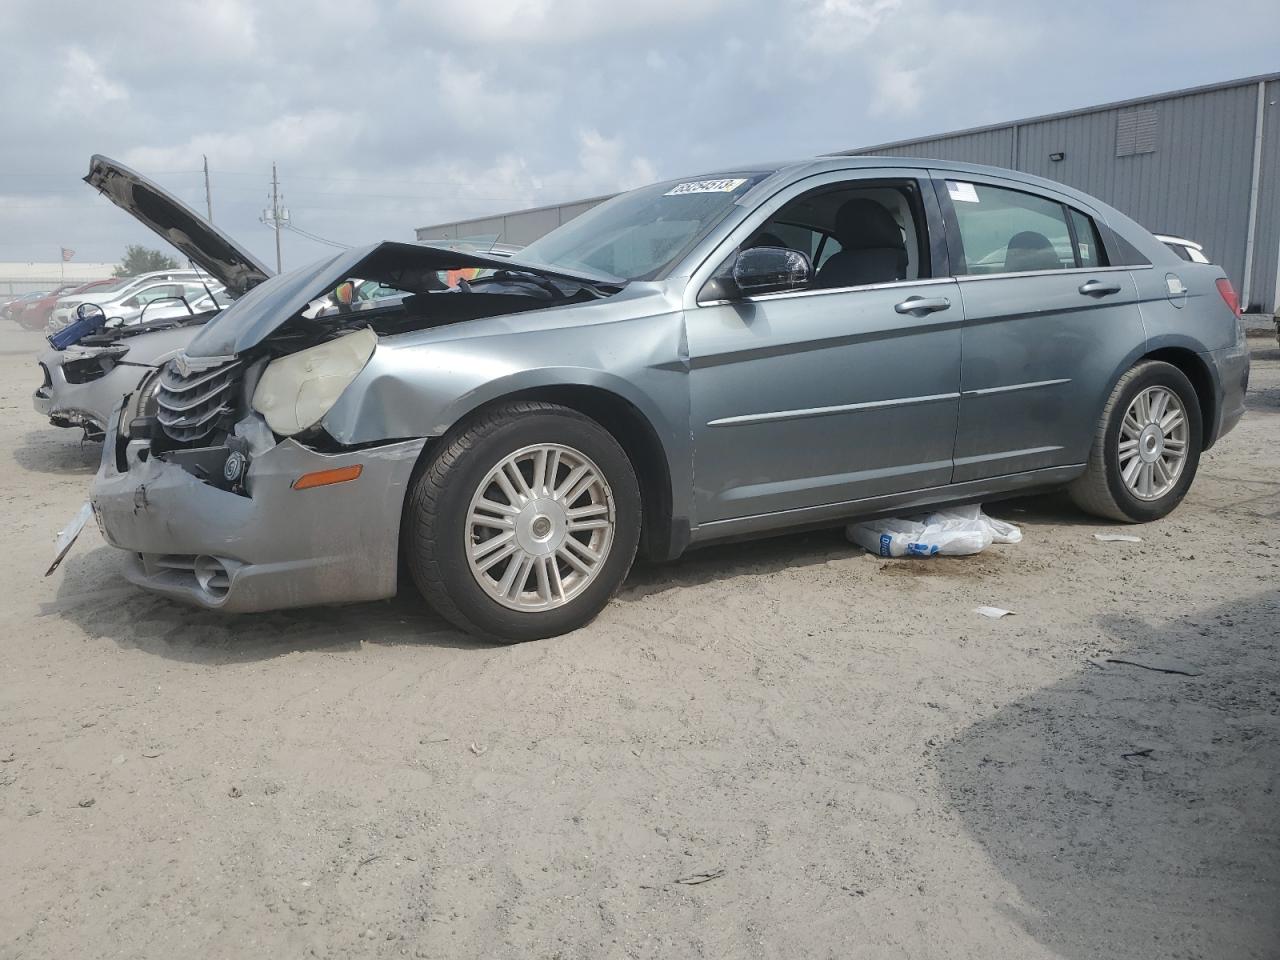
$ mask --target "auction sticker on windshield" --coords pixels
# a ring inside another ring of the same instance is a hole
[[[702,193],[727,193],[732,192],[748,181],[744,178],[735,178],[733,179],[717,179],[685,182],[677,185],[664,195],[668,196]]]

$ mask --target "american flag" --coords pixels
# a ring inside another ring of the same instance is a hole
[[[67,248],[61,248],[61,254],[62,262],[70,262],[74,256],[75,252],[74,250]]]

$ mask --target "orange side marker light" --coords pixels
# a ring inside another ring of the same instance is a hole
[[[362,474],[363,466],[358,464],[344,467],[314,472],[303,475],[293,482],[292,489],[297,490],[302,490],[320,487],[355,480]]]

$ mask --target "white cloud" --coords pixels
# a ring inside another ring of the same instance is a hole
[[[344,152],[361,135],[362,117],[328,109],[320,109],[301,114],[287,114],[263,124],[225,132],[207,131],[196,133],[180,144],[169,144],[164,137],[157,138],[160,142],[133,147],[122,154],[121,161],[145,174],[149,170],[195,169],[201,165],[202,155],[207,156],[215,167],[238,169],[257,166],[265,170],[272,161],[299,160],[313,165],[318,151]]]
[[[920,69],[901,66],[892,61],[881,61],[873,71],[873,93],[869,109],[872,116],[881,116],[894,113],[912,113],[918,108],[923,98]]]
[[[461,14],[458,5],[448,0],[402,0],[401,12],[417,17],[453,40],[476,45],[502,45],[513,43],[547,45],[562,45],[630,33],[637,30],[658,27],[685,28],[730,5],[728,0],[647,0],[619,3],[596,0],[488,0],[481,15]]]
[[[903,0],[796,0],[800,8],[797,26],[801,29],[805,43],[809,46],[827,52],[844,51],[861,45],[879,29],[889,15],[898,12],[903,6]]]
[[[62,112],[81,113],[90,113],[108,104],[128,99],[128,92],[122,85],[109,78],[95,58],[78,45],[65,49],[62,59],[61,82],[56,95],[57,106]]]

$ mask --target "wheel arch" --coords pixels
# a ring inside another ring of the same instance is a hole
[[[1215,371],[1202,355],[1206,352],[1203,344],[1187,337],[1163,337],[1147,341],[1142,347],[1134,349],[1116,368],[1107,382],[1105,391],[1097,401],[1097,410],[1100,415],[1121,377],[1140,362],[1147,360],[1163,361],[1175,367],[1185,374],[1195,390],[1202,418],[1203,451],[1209,449],[1217,439],[1221,393]]]
[[[1195,390],[1201,414],[1202,426],[1202,449],[1207,450],[1216,442],[1219,404],[1216,380],[1211,369],[1198,352],[1184,345],[1169,345],[1150,350],[1142,356],[1141,360],[1154,360],[1169,363],[1185,374]]]
[[[496,406],[510,402],[534,400],[561,405],[591,418],[607,430],[622,447],[635,469],[641,493],[642,517],[640,551],[649,560],[669,560],[682,553],[689,540],[689,524],[676,520],[670,454],[651,418],[626,396],[598,384],[578,382],[551,382],[512,388],[489,396],[457,413],[447,434],[428,441],[414,470],[414,477],[429,464],[441,442],[472,419]]]

